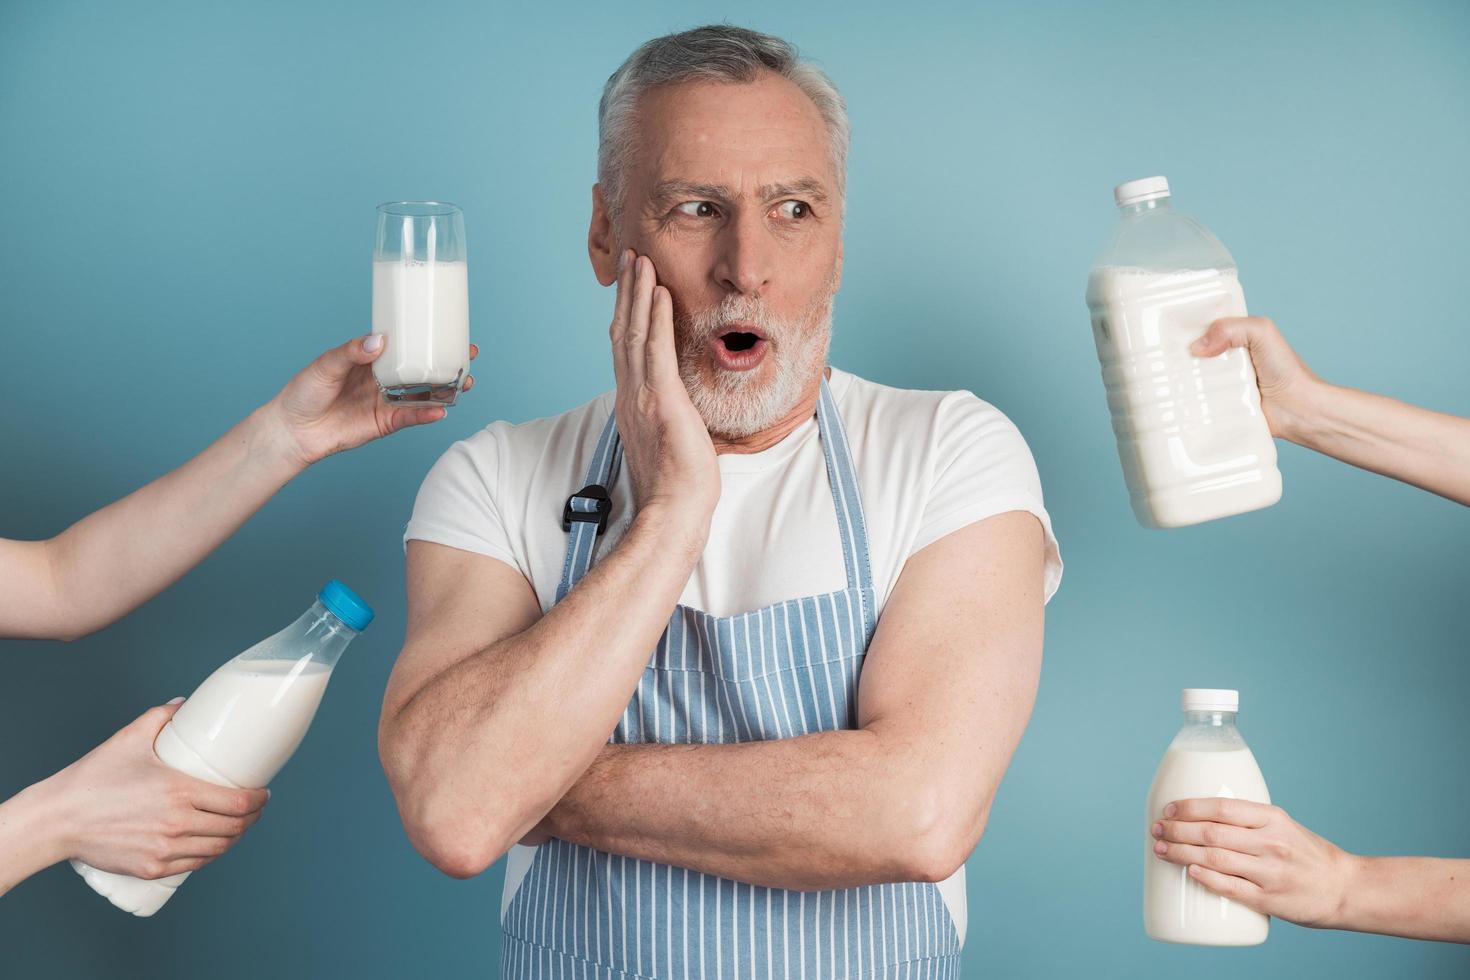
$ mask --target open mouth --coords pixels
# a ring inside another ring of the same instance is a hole
[[[745,371],[753,369],[761,363],[769,345],[768,339],[761,333],[754,330],[732,329],[716,336],[712,345],[712,353],[717,364],[724,369],[734,371]]]
[[[757,334],[741,331],[733,331],[720,335],[719,339],[726,349],[732,352],[740,352],[752,349],[761,338]]]

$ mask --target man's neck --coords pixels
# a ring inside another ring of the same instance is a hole
[[[821,377],[830,377],[831,367],[825,367],[823,374],[813,381],[797,404],[773,426],[745,437],[731,440],[712,434],[711,438],[717,454],[751,454],[760,452],[778,443],[815,413],[820,394]]]

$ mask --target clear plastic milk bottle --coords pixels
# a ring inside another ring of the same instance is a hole
[[[313,719],[335,665],[343,650],[373,619],[373,609],[342,583],[334,579],[321,590],[314,604],[293,623],[223,664],[193,692],[158,735],[153,748],[161,761],[175,769],[224,787],[261,788],[270,782],[299,746]],[[75,859],[71,864],[90,886],[117,906],[138,916],[151,916],[169,900],[189,872],[150,881],[97,869]]]
[[[1235,263],[1223,245],[1200,223],[1173,210],[1166,178],[1154,177],[1121,184],[1114,193],[1121,220],[1091,272],[1086,296],[1119,454],[1134,512],[1143,526],[1177,528],[1265,507],[1278,501],[1282,491],[1275,446],[1261,407],[1254,368],[1246,350],[1236,348],[1214,358],[1196,358],[1188,350],[1215,319],[1248,313]]]

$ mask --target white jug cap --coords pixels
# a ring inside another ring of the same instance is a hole
[[[1167,179],[1163,175],[1145,178],[1129,181],[1119,185],[1114,190],[1115,202],[1120,207],[1136,204],[1171,196]]]
[[[1183,689],[1181,699],[1182,709],[1187,712],[1200,711],[1238,712],[1239,695],[1237,690],[1225,689]]]

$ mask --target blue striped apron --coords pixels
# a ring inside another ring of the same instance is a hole
[[[929,883],[895,883],[807,893],[750,885],[717,876],[612,854],[554,839],[540,846],[503,918],[502,976],[505,980],[680,978],[734,980],[748,978],[954,978],[960,976],[958,935],[937,887]],[[677,605],[610,743],[728,743],[781,738],[856,727],[858,677],[877,619],[863,510],[847,439],[826,380],[822,380],[817,417],[843,550],[847,587],[827,594],[792,599],[728,618]],[[574,517],[566,522],[571,532],[558,601],[586,574],[592,562],[598,523]],[[622,454],[614,419],[608,418],[587,476],[589,486],[613,487]],[[567,510],[588,516],[608,507],[596,494],[572,496]]]

